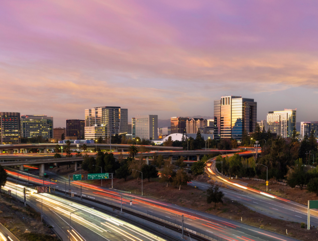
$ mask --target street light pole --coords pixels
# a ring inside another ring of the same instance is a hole
[[[139,171],[135,169],[131,169],[133,170],[141,173],[141,194],[143,197],[143,172]]]
[[[268,192],[268,166],[261,164],[255,164],[258,165],[266,167],[266,192]]]

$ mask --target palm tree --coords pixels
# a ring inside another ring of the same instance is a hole
[[[138,150],[136,146],[132,145],[133,146],[130,146],[129,150],[130,156],[134,159],[135,156],[138,152]]]

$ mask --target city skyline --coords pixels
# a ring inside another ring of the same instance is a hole
[[[2,33],[0,44],[0,76],[3,86],[0,107],[1,111],[19,112],[25,114],[54,116],[54,127],[65,126],[65,119],[84,119],[84,110],[93,106],[113,105],[124,106],[129,110],[129,120],[134,116],[152,113],[158,115],[159,119],[168,119],[173,116],[213,116],[213,102],[221,96],[237,95],[254,99],[258,104],[258,120],[265,120],[267,112],[282,109],[297,109],[297,122],[318,120],[318,113],[312,111],[311,103],[318,99],[317,62],[317,36],[318,23],[317,18],[318,3],[310,1],[260,1],[187,1],[173,2],[165,0],[159,2],[139,1],[102,2],[96,1],[35,1],[31,4],[23,1],[5,2],[0,10],[0,29]]]

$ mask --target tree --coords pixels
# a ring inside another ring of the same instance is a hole
[[[204,148],[205,144],[204,138],[202,138],[202,136],[199,130],[198,131],[196,137],[196,139],[194,141],[194,145],[195,147],[193,148],[197,149],[201,149]]]
[[[143,164],[141,171],[143,174],[143,178],[147,178],[149,183],[150,179],[151,178],[157,178],[158,176],[158,172],[155,166],[151,165],[149,165],[145,164],[144,166]]]
[[[173,144],[173,142],[171,136],[169,136],[167,140],[163,142],[163,146],[172,146]]]
[[[0,165],[0,193],[1,191],[1,187],[4,186],[5,186],[7,178],[7,174],[3,167]]]
[[[126,182],[127,178],[131,173],[129,169],[128,162],[127,160],[126,160],[122,162],[120,168],[116,170],[116,177],[120,179],[123,178],[124,178]]]
[[[196,176],[204,173],[205,162],[203,161],[198,161],[194,163],[193,164],[191,167],[192,174]]]
[[[172,182],[174,174],[173,168],[175,167],[169,162],[167,162],[164,167],[162,171],[161,172],[161,177],[160,181],[166,183],[166,187],[168,187],[169,183]]]
[[[231,140],[229,139],[221,139],[218,145],[218,149],[221,150],[231,150]]]
[[[138,148],[136,146],[132,145],[132,147],[131,145],[129,149],[130,157],[132,157],[134,159],[136,154],[138,153]]]
[[[185,167],[186,165],[186,163],[184,163],[184,158],[185,157],[181,156],[180,157],[175,164],[177,166],[181,168]]]
[[[100,136],[97,141],[97,143],[103,143],[103,138]]]
[[[115,172],[119,167],[120,169],[120,164],[116,160],[113,154],[114,153],[106,153],[104,157],[104,171],[107,173],[115,173]]]
[[[86,154],[87,149],[87,145],[85,144],[82,145],[82,149]]]
[[[164,163],[164,159],[162,155],[158,155],[156,158],[154,155],[154,165],[159,168],[161,168],[162,167]]]
[[[71,144],[69,140],[67,140],[66,143],[65,151],[66,155],[66,157],[71,157],[72,156],[71,153],[70,144]]]
[[[191,177],[183,170],[185,169],[179,169],[176,173],[175,177],[173,178],[173,182],[177,187],[178,185],[179,190],[181,190],[181,186],[183,185],[187,185],[187,182],[191,181]]]
[[[133,159],[130,161],[128,165],[129,165],[129,170],[131,171],[132,175],[134,178],[138,178],[140,177],[140,173],[142,168],[145,163],[142,156],[138,157],[140,158]]]
[[[318,195],[318,177],[314,178],[310,179],[310,180],[307,185],[307,189],[309,192],[313,192],[316,193],[317,197]]]
[[[288,175],[287,182],[288,185],[293,188],[297,185],[299,186],[301,190],[303,189],[303,185],[305,185],[307,184],[309,180],[309,176],[305,170],[302,161],[302,159],[299,159],[296,163],[294,170],[291,171],[291,174]]]
[[[55,153],[60,153],[60,149],[61,150],[59,145],[56,145],[54,149]]]
[[[220,202],[221,203],[223,203],[223,201],[222,199],[224,195],[222,191],[219,191],[219,186],[215,185],[212,184],[210,188],[207,191],[207,203],[215,202],[214,203],[216,207],[216,204]]]

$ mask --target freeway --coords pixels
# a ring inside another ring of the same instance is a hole
[[[19,239],[12,234],[9,230],[0,223],[0,240],[5,241],[19,241]]]
[[[213,158],[207,161],[206,172],[211,179],[217,183],[222,184],[228,188],[221,188],[227,197],[240,203],[253,210],[268,216],[288,221],[299,222],[307,223],[307,206],[288,200],[266,192],[247,187],[233,181],[219,172],[216,167],[216,158]],[[311,226],[318,226],[318,212],[315,210],[311,210]],[[203,190],[207,189],[210,185],[206,183],[192,182],[190,185],[196,186]]]
[[[49,219],[49,223],[55,227],[59,236],[64,240],[80,241],[91,240],[139,240],[151,241],[156,240],[164,240],[142,229],[106,214],[75,202],[47,193],[38,194],[36,190],[27,187],[27,203],[38,210],[40,210],[43,215]],[[22,200],[24,186],[10,182],[7,182],[3,189],[6,191],[11,190],[11,194],[16,196]]]
[[[206,236],[214,238],[218,240],[231,240],[235,241],[250,240],[276,240],[285,241],[294,240],[292,238],[266,231],[240,223],[198,211],[163,202],[156,201],[145,197],[142,197],[128,193],[102,188],[81,182],[77,181],[73,181],[69,185],[62,181],[57,180],[57,182],[53,184],[48,184],[63,192],[67,193],[71,191],[73,194],[95,202],[98,202],[119,207],[123,207],[123,211],[128,210],[143,213],[145,217],[150,215],[182,226],[182,214],[184,218],[184,227],[192,232],[196,234],[199,233]],[[13,172],[9,175],[15,175]],[[40,183],[42,180],[38,180]]]

